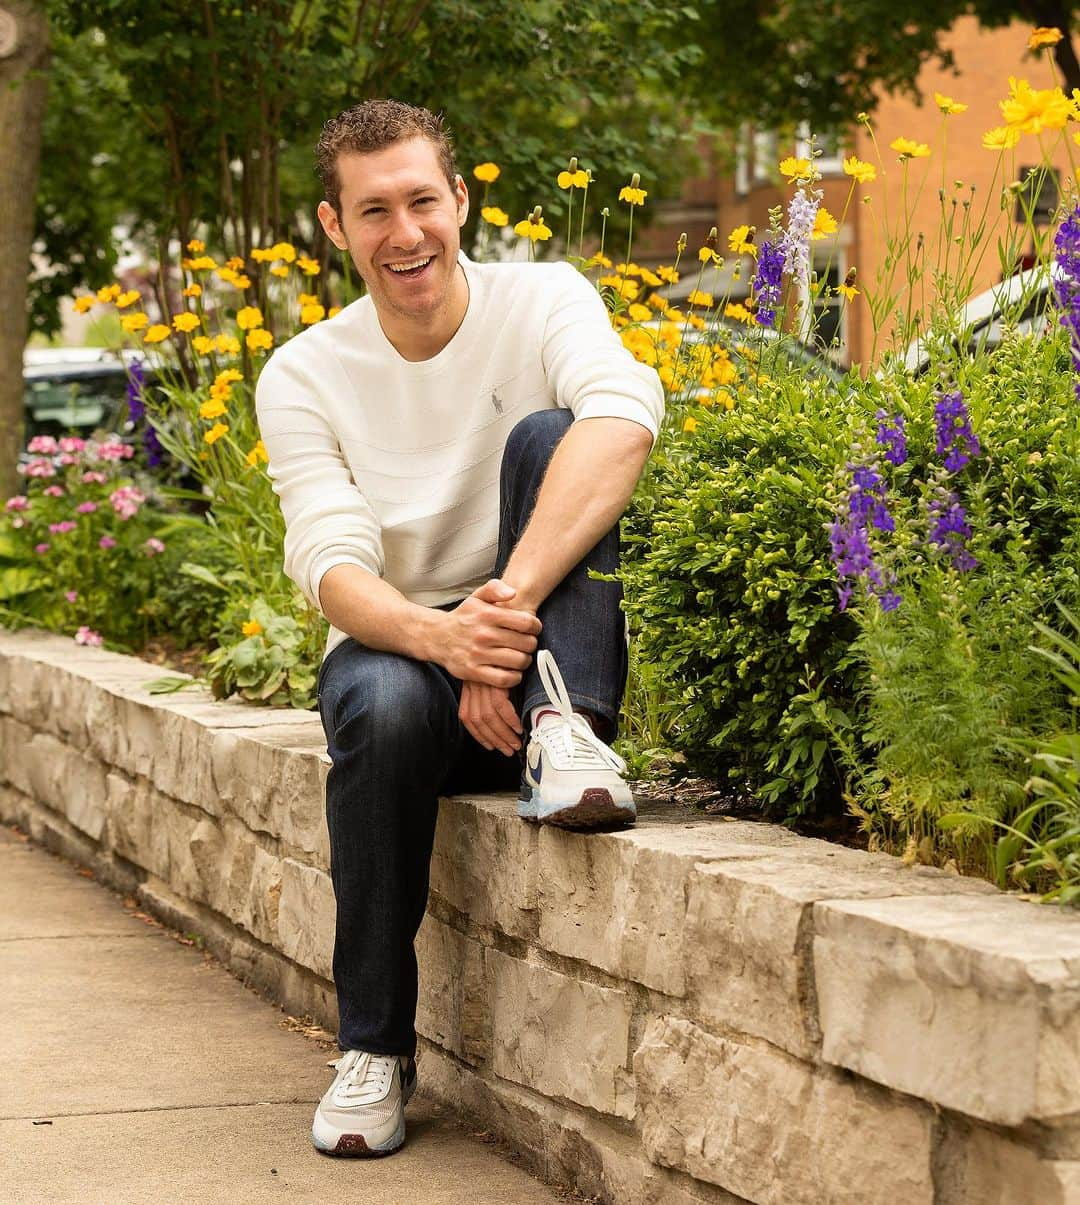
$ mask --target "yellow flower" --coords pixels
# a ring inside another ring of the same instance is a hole
[[[852,155],[843,161],[843,171],[861,185],[872,182],[876,179],[876,168],[873,164],[863,161]]]
[[[188,286],[182,290],[182,296],[189,298],[197,298],[201,296],[203,291],[201,285],[195,283]]]
[[[333,318],[341,312],[342,306],[332,306],[328,311],[327,316],[328,320]]]
[[[120,317],[121,328],[128,333],[134,333],[146,327],[149,321],[148,316],[142,312],[134,312]]]
[[[653,316],[652,312],[648,306],[637,302],[635,302],[628,307],[627,314],[632,321],[639,322],[649,321]]]
[[[820,206],[816,212],[814,224],[811,233],[811,240],[819,240],[836,233],[838,228],[837,221],[824,206]]]
[[[220,334],[214,338],[214,346],[216,351],[221,354],[228,355],[235,355],[239,354],[240,348],[239,340],[234,336],[225,334]]]
[[[695,314],[690,314],[687,319],[688,323],[695,329],[700,330],[704,329],[705,324],[703,319],[699,316]]]
[[[317,303],[302,306],[300,313],[300,320],[303,325],[312,325],[317,323],[325,317],[325,309],[321,304]]]
[[[282,259],[287,263],[291,263],[295,261],[297,257],[297,253],[295,248],[291,243],[285,242],[277,242],[270,249],[270,254],[273,259]]]
[[[297,299],[299,307],[303,307],[309,305],[314,305],[319,303],[319,299],[317,295],[305,293],[301,293]]]
[[[239,274],[236,269],[234,269],[227,264],[217,269],[217,274],[219,278],[227,283],[234,283]]]
[[[192,340],[192,345],[196,353],[200,355],[208,355],[214,350],[215,342],[213,338],[203,335],[197,335]]]
[[[688,305],[692,306],[702,306],[709,309],[714,303],[713,294],[695,289],[688,294],[686,300]]]
[[[204,420],[210,420],[219,418],[226,413],[226,407],[223,400],[219,398],[212,398],[201,403],[198,413],[200,418]]]
[[[730,303],[725,306],[724,316],[733,320],[742,322],[748,325],[756,325],[756,319],[751,311],[746,308],[742,303]]]
[[[799,157],[789,156],[782,160],[778,166],[780,173],[791,183],[797,180],[809,178],[811,171],[811,164],[809,159]]]
[[[235,382],[239,382],[243,380],[243,375],[239,370],[229,368],[222,371],[215,376],[215,384],[227,384]]]
[[[167,325],[161,324],[154,324],[145,332],[143,342],[152,344],[158,343],[169,337],[170,329]]]
[[[252,283],[250,279],[246,274],[241,273],[238,274],[233,282],[234,286],[238,289],[243,290],[250,288]]]
[[[967,103],[956,102],[950,97],[935,91],[934,96],[935,104],[945,116],[959,114],[967,111],[968,107]]]
[[[97,298],[92,295],[87,295],[75,299],[74,304],[75,313],[83,314],[87,313],[97,302]]]
[[[244,268],[244,261],[243,257],[237,256],[232,256],[226,262],[225,267],[226,267],[234,271],[238,271]]]
[[[659,287],[662,283],[661,279],[647,268],[640,268],[639,275],[644,283],[652,287]]]
[[[656,309],[662,310],[667,307],[668,301],[664,297],[657,293],[650,293],[646,299],[646,303]]]
[[[629,302],[633,302],[639,297],[640,287],[637,282],[627,277],[618,275],[609,275],[599,278],[599,286],[609,288],[623,297]]]
[[[630,263],[620,263],[615,266],[615,272],[622,275],[641,276],[641,268],[635,263]]]
[[[237,324],[241,330],[245,331],[254,329],[262,326],[264,322],[263,316],[259,308],[246,306],[240,309],[237,313],[236,318]]]
[[[200,326],[200,320],[198,316],[189,312],[183,312],[172,316],[173,327],[178,331],[188,333]]]
[[[246,345],[250,351],[265,351],[273,348],[273,335],[265,328],[250,330],[246,337]]]
[[[669,266],[658,266],[655,273],[660,277],[661,280],[670,284],[675,284],[679,282],[680,276],[679,272],[673,267]]]
[[[588,269],[599,266],[610,269],[613,261],[607,256],[601,253],[594,253],[586,262],[584,267]]]
[[[208,256],[199,256],[195,258],[187,258],[182,260],[182,267],[190,271],[213,271],[217,266],[216,261],[212,258]]]
[[[722,257],[712,249],[707,246],[703,246],[699,249],[698,256],[699,262],[704,264],[711,263],[718,266],[722,265],[723,261]]]
[[[681,323],[685,321],[685,315],[679,308],[670,306],[662,311],[663,315],[669,322],[676,323]]]
[[[228,425],[218,421],[214,426],[205,432],[203,437],[205,442],[210,445],[214,444],[220,438],[227,433],[229,429]]]
[[[104,303],[115,301],[121,294],[121,286],[115,283],[101,288],[97,291],[97,300]]]
[[[998,104],[1006,124],[1011,127],[1019,127],[1021,132],[1037,134],[1044,129],[1061,129],[1074,114],[1073,106],[1060,88],[1033,90],[1026,80],[1010,77],[1010,95]]]
[[[930,153],[929,145],[899,136],[888,145],[899,154],[901,161],[905,161],[912,158],[928,157]]]
[[[1051,46],[1057,44],[1064,36],[1061,30],[1055,27],[1036,27],[1028,39],[1028,48],[1033,50],[1045,46]]]
[[[1022,134],[1018,127],[1001,126],[990,130],[984,133],[981,145],[986,149],[1002,152],[1007,149],[1011,149],[1017,145]]]
[[[541,219],[535,222],[529,217],[515,224],[514,233],[521,237],[527,237],[534,242],[547,240],[552,237],[552,232]]]
[[[509,217],[501,208],[492,206],[486,206],[481,209],[481,218],[488,223],[497,227],[503,227],[507,225],[509,221]]]
[[[564,171],[560,172],[557,178],[557,184],[560,189],[570,189],[575,188],[584,189],[588,186],[589,180],[588,174],[583,169],[578,169],[572,173],[568,171]]]
[[[245,457],[246,463],[250,466],[255,467],[260,460],[264,463],[268,463],[268,456],[263,442],[260,438]]]
[[[321,270],[320,264],[315,260],[309,257],[301,255],[296,260],[297,266],[304,275],[310,276],[314,276],[319,274]]]
[[[693,433],[698,427],[698,421],[692,417],[687,417],[684,422],[682,430],[687,433]]]
[[[756,255],[756,247],[753,241],[754,231],[750,225],[743,224],[736,227],[731,231],[728,237],[729,250],[738,254],[747,254]]]
[[[206,245],[204,241],[197,239],[190,239],[186,245],[186,249],[193,254],[198,254],[204,252],[206,248]]]
[[[246,637],[256,636],[263,632],[263,627],[257,620],[249,620],[242,624],[242,634]]]
[[[227,381],[216,379],[210,389],[211,398],[218,402],[223,403],[231,399],[232,394],[231,383]]]
[[[846,283],[842,283],[836,287],[836,292],[850,302],[857,296],[859,292],[855,286]]]
[[[289,271],[287,264],[276,264],[270,267],[269,272],[276,277],[281,278],[287,278]]]
[[[647,195],[647,191],[633,186],[624,186],[620,191],[618,199],[631,205],[642,206]]]
[[[140,300],[140,295],[138,290],[131,290],[122,293],[115,299],[115,303],[118,309],[122,309],[134,304]]]
[[[251,251],[251,258],[256,262],[263,263],[270,262],[276,257],[273,253],[273,248],[262,249],[256,248]]]
[[[500,169],[494,162],[485,162],[474,167],[473,172],[475,178],[479,181],[485,183],[492,183],[496,181],[500,174]]]

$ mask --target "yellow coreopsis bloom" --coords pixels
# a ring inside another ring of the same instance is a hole
[[[956,102],[952,98],[935,91],[934,96],[935,104],[945,116],[959,114],[967,111],[968,107],[967,103]]]
[[[223,399],[217,398],[211,398],[201,403],[198,413],[200,418],[204,420],[211,420],[219,418],[226,413],[226,407]]]
[[[698,421],[692,417],[687,417],[685,420],[682,428],[683,432],[692,434],[698,427]]]
[[[836,292],[850,302],[860,293],[855,286],[844,283],[840,283],[836,288]]]
[[[664,297],[657,293],[651,293],[646,298],[646,304],[658,310],[662,310],[667,307],[668,301]]]
[[[643,282],[651,287],[659,287],[662,283],[661,279],[655,274],[647,268],[640,268],[639,274]]]
[[[876,167],[871,163],[863,161],[853,155],[843,160],[843,172],[853,178],[859,185],[876,181]]]
[[[493,206],[486,206],[481,208],[481,218],[486,222],[497,227],[505,227],[509,222],[509,217],[501,208]]]
[[[541,219],[534,222],[530,217],[518,222],[514,227],[514,232],[521,237],[527,237],[532,241],[544,241],[552,237],[552,232]]]
[[[238,311],[236,317],[237,325],[242,330],[247,331],[263,326],[264,320],[261,310],[257,307],[245,306]]]
[[[230,368],[222,371],[217,374],[215,378],[215,384],[228,384],[243,381],[243,375],[239,370]]]
[[[718,266],[722,265],[723,261],[722,257],[710,247],[706,246],[702,246],[699,250],[698,255],[699,262],[706,264],[710,263]]]
[[[328,320],[333,318],[342,311],[342,306],[337,305],[332,307],[328,310],[327,317]]]
[[[230,382],[217,379],[212,385],[210,389],[211,398],[219,402],[223,403],[231,399],[232,394],[232,390]]]
[[[200,318],[196,315],[186,311],[172,316],[172,323],[174,328],[179,332],[189,333],[200,326]]]
[[[574,188],[585,189],[589,183],[589,177],[585,170],[579,169],[572,173],[568,171],[563,171],[558,174],[557,180],[557,184],[559,188],[566,190]]]
[[[242,623],[242,634],[246,637],[256,636],[263,632],[263,626],[256,620],[250,620]]]
[[[238,276],[238,271],[227,264],[217,269],[217,274],[220,279],[227,283],[234,283]]]
[[[281,259],[290,264],[296,260],[297,254],[295,247],[290,243],[282,241],[274,244],[270,249],[270,254],[273,259]]]
[[[1011,149],[1017,145],[1021,136],[1021,131],[1019,127],[1002,126],[990,130],[984,133],[981,145],[986,149],[1000,151]]]
[[[1022,132],[1036,134],[1045,129],[1061,129],[1073,114],[1072,105],[1060,88],[1033,90],[1027,80],[1009,77],[1010,91],[1008,98],[998,103],[1006,125],[1019,128]]]
[[[612,267],[613,262],[608,256],[601,253],[594,253],[586,262],[584,268],[591,268],[599,266],[609,269]]]
[[[671,284],[675,284],[679,282],[680,274],[674,267],[668,266],[660,266],[656,269],[656,273],[662,281]]]
[[[228,425],[218,421],[214,426],[204,433],[203,439],[207,444],[212,445],[229,431]]]
[[[214,350],[215,344],[215,340],[209,336],[199,335],[192,338],[192,345],[195,351],[199,355],[208,355]]]
[[[837,220],[824,206],[820,206],[816,213],[811,235],[811,240],[819,240],[836,233],[838,228]]]
[[[312,325],[317,323],[325,317],[325,309],[321,304],[317,303],[306,305],[301,307],[300,316],[300,320],[303,325]]]
[[[299,256],[296,261],[297,266],[304,275],[310,276],[314,276],[319,274],[321,270],[320,264],[315,260],[306,256]]]
[[[140,295],[138,290],[129,290],[118,295],[114,301],[118,309],[126,308],[134,304],[140,300]]]
[[[752,312],[744,305],[740,303],[729,303],[725,308],[724,313],[725,317],[750,325],[756,325],[756,319]]]
[[[638,297],[640,292],[640,285],[634,280],[624,276],[614,275],[609,275],[600,278],[598,282],[600,286],[609,288],[623,297],[629,302],[635,301]]]
[[[639,188],[627,185],[623,187],[620,191],[618,199],[632,205],[639,206],[643,206],[647,195],[647,191]]]
[[[186,245],[186,249],[193,254],[198,254],[204,252],[206,248],[206,245],[204,241],[197,239],[190,239]]]
[[[244,268],[245,262],[242,256],[232,256],[226,262],[224,266],[234,271],[238,271]]]
[[[161,342],[170,336],[170,329],[167,325],[161,324],[154,324],[148,329],[144,335],[143,342],[152,344]]]
[[[103,303],[114,302],[121,293],[121,286],[115,283],[101,288],[97,291],[97,300]]]
[[[202,286],[196,283],[195,283],[188,286],[182,290],[182,296],[189,298],[197,298],[201,296],[203,291]]]
[[[494,183],[499,177],[501,169],[494,162],[485,162],[474,167],[473,172],[475,178],[479,181],[485,183]]]
[[[688,316],[687,321],[691,327],[700,331],[704,329],[705,323],[701,317],[692,313]]]
[[[259,462],[268,463],[268,457],[263,440],[259,439],[247,454],[245,458],[247,464],[252,467],[256,466]]]
[[[245,341],[249,350],[254,352],[270,350],[273,346],[273,337],[271,333],[264,328],[250,330],[247,335]]]
[[[653,316],[652,310],[648,306],[638,302],[635,302],[628,307],[627,313],[629,318],[635,322],[643,322],[651,320]]]
[[[288,265],[284,264],[276,264],[270,267],[269,272],[276,277],[284,279],[287,278],[289,271]]]
[[[747,254],[756,255],[757,249],[753,241],[754,229],[748,224],[736,226],[728,235],[728,246],[731,251],[740,254]]]
[[[270,262],[276,257],[273,252],[273,248],[256,248],[251,251],[251,257],[255,262],[262,263]]]
[[[301,308],[307,305],[319,304],[319,299],[317,295],[305,293],[301,293],[296,301]]]
[[[181,261],[184,268],[190,271],[211,271],[217,268],[216,262],[212,257],[206,256],[197,256],[199,257],[184,259]]]
[[[123,330],[127,333],[134,333],[146,327],[149,322],[148,316],[142,312],[135,312],[121,316],[120,323]]]
[[[239,341],[235,336],[224,334],[220,334],[214,338],[213,342],[215,350],[220,354],[227,355],[237,355],[240,351],[240,345]]]
[[[1053,46],[1062,40],[1064,36],[1061,30],[1055,27],[1036,27],[1028,39],[1028,48],[1033,50],[1045,46]]]
[[[807,178],[811,175],[811,161],[805,158],[790,156],[782,159],[778,166],[779,173],[784,176],[788,183]]]
[[[635,263],[630,263],[620,263],[615,266],[615,272],[621,275],[641,276],[641,268]]]
[[[714,304],[714,299],[712,294],[700,290],[694,289],[688,295],[686,299],[688,305],[709,308]]]
[[[74,309],[77,314],[86,314],[97,302],[96,296],[88,295],[74,299]]]
[[[889,144],[891,149],[898,153],[902,161],[913,158],[926,157],[930,155],[930,147],[924,143],[919,143],[914,140],[902,137],[898,137]]]

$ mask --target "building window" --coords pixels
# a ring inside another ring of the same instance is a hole
[[[744,122],[738,129],[735,150],[735,191],[737,196],[743,196],[750,190],[750,170],[751,140],[750,127]]]
[[[816,161],[817,170],[824,176],[842,174],[844,149],[840,133],[834,132],[817,133],[815,143],[821,153]],[[811,158],[811,137],[809,125],[801,123],[798,130],[795,153],[796,157]]]
[[[753,148],[752,183],[756,185],[770,183],[774,180],[777,158],[777,133],[772,130],[755,130],[753,137]]]

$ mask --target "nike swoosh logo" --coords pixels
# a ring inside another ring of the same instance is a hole
[[[542,754],[538,754],[537,760],[534,766],[530,759],[527,763],[528,775],[532,780],[535,785],[539,785],[541,781],[543,760]]]

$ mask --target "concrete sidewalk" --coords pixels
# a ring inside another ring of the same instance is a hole
[[[0,828],[0,1196],[7,1203],[106,1205],[357,1201],[358,1205],[475,1205],[479,1202],[543,1205],[581,1198],[545,1186],[485,1144],[424,1095],[421,1060],[419,1091],[407,1109],[409,1136],[403,1152],[382,1160],[336,1160],[315,1153],[308,1137],[314,1106],[334,1075],[326,1063],[337,1050],[283,1025],[285,1017],[205,955],[139,915],[116,894],[13,830]]]

